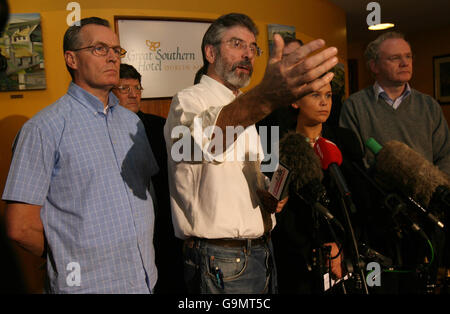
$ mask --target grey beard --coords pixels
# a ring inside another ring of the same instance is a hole
[[[250,82],[250,75],[241,77],[235,74],[237,73],[234,72],[228,72],[224,74],[224,80],[233,86],[234,86],[239,89],[248,86]]]
[[[217,63],[216,68],[217,74],[219,74],[225,82],[227,82],[238,89],[243,88],[249,85],[252,72],[248,75],[243,75],[242,77],[236,74],[235,69],[234,69],[230,71],[227,70],[225,65],[221,58],[220,54],[218,57],[219,59]]]

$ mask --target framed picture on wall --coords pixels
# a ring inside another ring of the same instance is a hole
[[[433,69],[434,77],[434,96],[440,104],[450,104],[450,53],[449,55],[437,56],[433,57],[433,63],[434,71]]]
[[[143,89],[142,98],[167,98],[172,97],[179,91],[194,84],[195,73],[203,66],[201,47],[202,39],[212,20],[199,20],[183,19],[115,16],[115,26],[121,46],[128,52],[120,62],[133,65],[142,76],[142,83]]]
[[[3,35],[0,39],[0,91],[36,90],[46,88],[46,79],[45,74],[41,22],[41,18],[39,13],[27,13],[25,14],[11,14],[7,25]]]
[[[269,54],[271,53],[273,46],[273,35],[277,33],[281,35],[282,36],[286,36],[294,38],[296,38],[296,31],[295,26],[284,25],[278,24],[269,24],[267,25],[268,29],[268,38]]]

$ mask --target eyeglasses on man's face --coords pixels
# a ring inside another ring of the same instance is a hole
[[[142,92],[143,88],[143,87],[139,85],[135,86],[125,85],[120,85],[115,87],[121,94],[129,94],[131,91],[132,89],[136,94],[140,94]]]
[[[78,51],[86,49],[90,49],[91,52],[96,56],[106,56],[111,48],[116,57],[121,58],[125,57],[125,56],[127,52],[126,50],[119,46],[112,47],[105,44],[98,44],[94,45],[75,49],[71,51]]]
[[[237,38],[232,38],[228,40],[223,43],[227,44],[230,48],[240,50],[245,50],[249,47],[250,50],[252,54],[260,57],[263,51],[258,47],[256,43],[247,44],[246,42],[241,39]]]

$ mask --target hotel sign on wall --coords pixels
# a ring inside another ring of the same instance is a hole
[[[154,98],[171,97],[179,91],[189,86],[193,85],[195,74],[203,65],[201,46],[203,36],[211,22],[187,20],[177,20],[119,17],[115,17],[116,32],[118,33],[121,46],[128,52],[121,62],[133,65],[142,76],[143,93],[141,98]]]

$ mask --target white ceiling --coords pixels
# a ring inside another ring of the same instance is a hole
[[[450,26],[450,0],[378,0],[373,2],[379,3],[381,10],[381,22],[393,22],[396,26],[392,30],[400,31],[406,35],[423,30],[428,30]],[[372,0],[328,0],[346,11],[347,23],[347,37],[349,42],[360,41],[368,41],[373,39],[380,33],[367,30],[367,17],[371,12],[366,9],[368,4]]]

